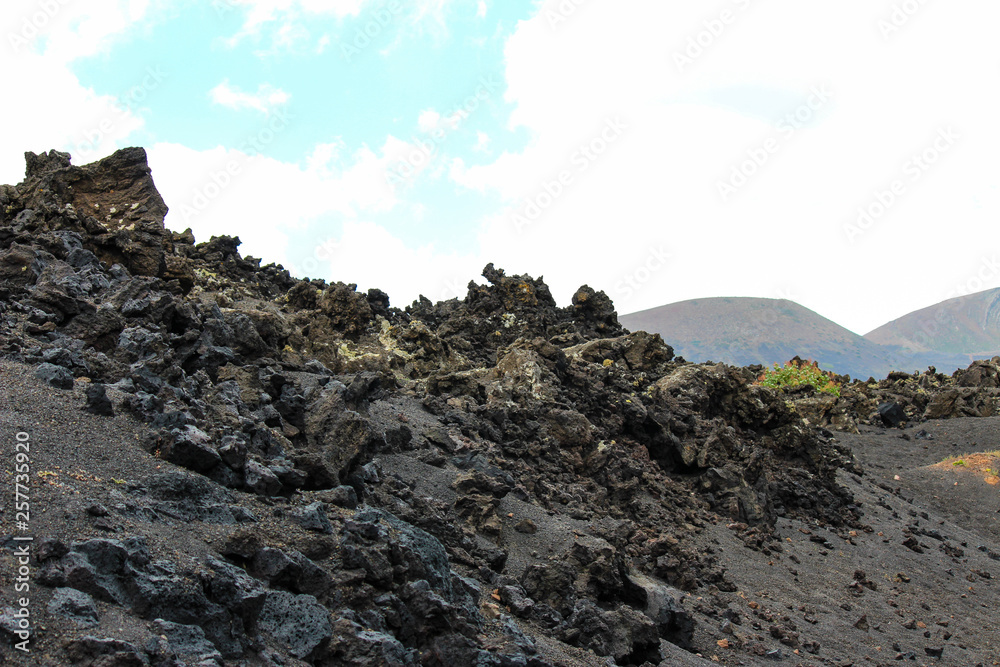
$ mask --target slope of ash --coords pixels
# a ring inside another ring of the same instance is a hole
[[[0,333],[4,439],[26,432],[34,444],[32,657],[6,652],[38,664],[123,665],[511,665],[834,664],[909,657],[908,628],[888,630],[885,650],[832,633],[865,602],[888,604],[864,573],[842,584],[838,568],[792,567],[839,539],[877,560],[892,516],[872,520],[871,503],[905,511],[905,492],[880,491],[848,448],[852,432],[879,432],[930,417],[989,417],[996,405],[1000,361],[978,363],[957,377],[897,374],[880,383],[851,383],[840,399],[753,386],[759,369],[685,363],[658,335],[623,330],[608,296],[583,285],[561,309],[541,279],[509,275],[489,264],[464,299],[394,308],[382,291],[292,278],[283,268],[239,255],[237,237],[217,237],[203,243],[163,227],[166,206],[154,187],[143,149],[132,147],[88,166],[72,166],[66,153],[28,154],[25,182],[0,188]],[[781,605],[828,579],[855,602],[824,606],[823,622],[801,624]],[[996,549],[985,536],[982,549],[929,550],[940,565],[992,586],[987,568]],[[994,658],[987,633],[961,633],[961,665]],[[17,602],[11,589],[1,591],[0,635],[18,642]],[[918,658],[952,657],[950,638],[938,633]],[[986,618],[967,594],[953,604],[970,619]],[[773,601],[748,606],[748,593],[766,581]],[[908,528],[917,547],[930,536],[913,521]],[[957,526],[941,544],[973,540]],[[0,566],[6,578],[17,570],[10,554]],[[13,552],[15,531],[2,544]]]

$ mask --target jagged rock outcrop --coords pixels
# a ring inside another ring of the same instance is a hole
[[[105,416],[127,412],[148,425],[148,454],[192,472],[157,476],[110,509],[94,507],[94,517],[208,522],[231,531],[197,562],[152,558],[141,534],[102,539],[52,536],[40,553],[40,583],[59,592],[53,610],[91,624],[97,600],[157,626],[157,639],[147,646],[86,635],[67,640],[63,656],[76,664],[171,664],[168,654],[208,664],[251,658],[285,664],[544,665],[535,637],[627,664],[657,664],[662,640],[688,647],[694,630],[680,591],[736,589],[715,553],[691,547],[690,537],[724,522],[752,549],[780,553],[772,528],[780,517],[795,517],[842,531],[860,526],[861,511],[837,478],[838,469],[859,472],[851,455],[819,427],[848,428],[880,417],[877,404],[895,402],[907,420],[993,413],[1000,388],[1000,359],[978,363],[954,376],[894,374],[876,385],[850,384],[839,399],[778,392],[754,385],[754,370],[683,362],[658,335],[623,330],[608,295],[584,286],[560,309],[542,279],[509,275],[489,264],[464,299],[433,304],[425,298],[399,311],[379,289],[360,294],[355,285],[293,279],[283,268],[240,256],[235,236],[204,241],[163,228],[166,206],[156,191],[142,149],[126,149],[91,165],[72,166],[66,153],[28,154],[26,180],[0,189],[0,350],[9,357],[35,364],[40,378],[59,391],[87,384],[85,410]],[[266,500],[268,519],[237,506],[233,493]],[[526,545],[529,537],[549,546],[549,553]]]
[[[966,417],[991,417],[1000,411],[1000,356],[989,360],[975,360],[966,369],[959,369],[949,376],[938,372],[932,367],[921,373],[891,372],[884,380],[844,382],[844,378],[836,378],[842,385],[839,396],[819,393],[807,386],[794,387],[782,393],[793,406],[794,410],[812,426],[857,433],[859,424],[864,424],[895,427],[927,420]]]

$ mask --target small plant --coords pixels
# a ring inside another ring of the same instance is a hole
[[[757,380],[756,385],[780,389],[787,387],[810,385],[818,391],[840,397],[840,385],[833,380],[831,374],[820,369],[816,362],[792,360],[783,366],[779,366],[776,362],[773,368],[766,371]]]
[[[941,467],[948,467],[959,468],[983,475],[987,483],[992,485],[1000,484],[1000,477],[998,471],[1000,460],[1000,450],[996,450],[978,453],[973,452],[947,457],[937,465]]]

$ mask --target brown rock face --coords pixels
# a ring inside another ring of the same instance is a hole
[[[122,149],[99,161],[79,167],[71,165],[69,154],[52,150],[43,154],[26,153],[26,179],[18,188],[21,193],[55,207],[71,207],[81,225],[91,236],[91,250],[103,261],[122,264],[134,275],[162,277],[166,268],[165,253],[169,237],[163,222],[168,208],[154,185],[145,149],[134,147]]]
[[[99,161],[80,167],[71,166],[69,154],[52,151],[38,155],[26,153],[26,179],[51,177],[64,183],[71,189],[68,200],[79,213],[87,213],[102,221],[111,230],[116,230],[134,223],[150,223],[154,229],[163,230],[168,208],[154,185],[145,149],[138,147],[122,149]]]

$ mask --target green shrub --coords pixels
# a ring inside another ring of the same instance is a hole
[[[810,385],[818,391],[840,397],[840,385],[833,381],[830,373],[821,370],[816,362],[792,360],[783,366],[776,364],[760,376],[755,384],[778,389],[802,385]]]

